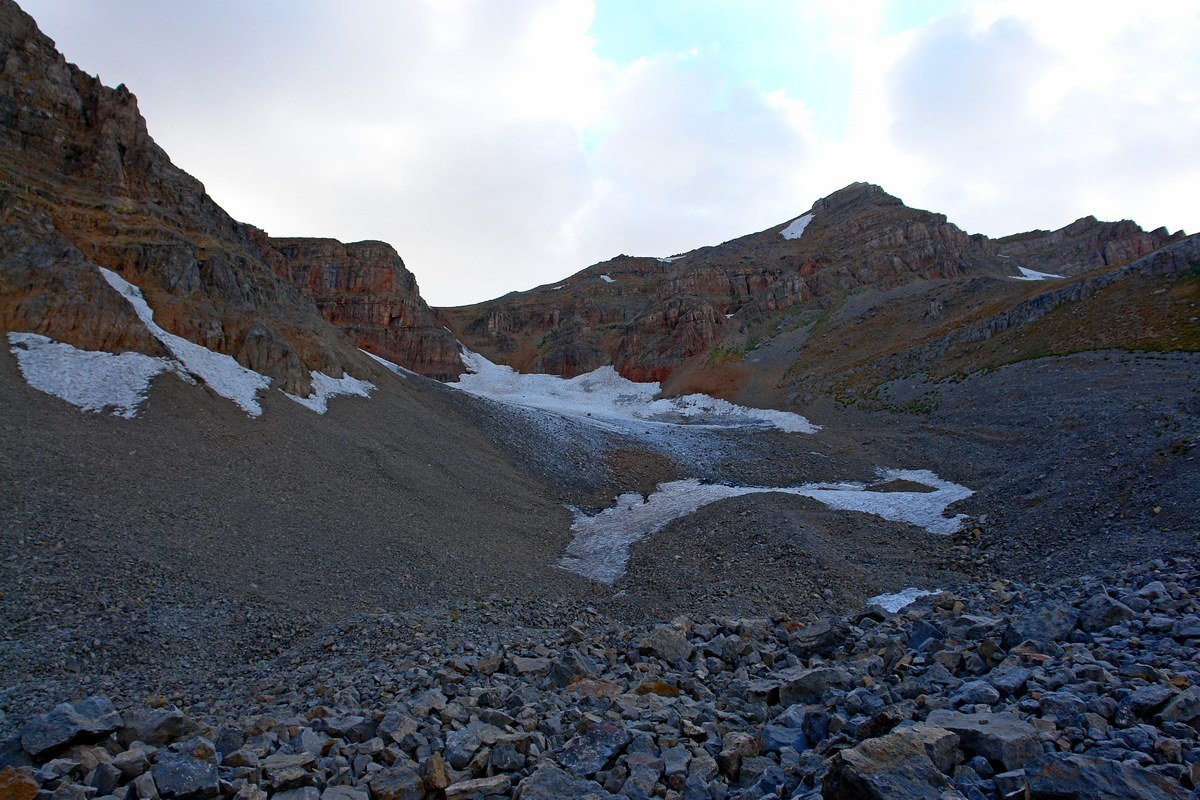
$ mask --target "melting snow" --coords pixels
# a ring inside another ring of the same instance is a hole
[[[808,213],[794,220],[785,228],[781,231],[781,235],[786,239],[792,240],[800,238],[808,225],[813,220],[813,213]]]
[[[269,386],[270,379],[241,365],[231,356],[219,353],[164,330],[154,322],[154,315],[138,288],[110,270],[100,267],[101,271],[108,283],[130,302],[138,316],[151,332],[179,361],[187,372],[201,380],[221,396],[231,400],[253,417],[261,416],[262,410],[256,395]]]
[[[403,378],[409,375],[417,374],[411,370],[360,348],[360,351],[393,373]]]
[[[695,478],[663,483],[648,498],[636,492],[620,495],[612,507],[592,516],[576,511],[572,527],[573,539],[558,563],[561,567],[591,579],[610,584],[619,579],[626,569],[631,544],[660,530],[671,522],[718,500],[754,493],[783,493],[810,497],[834,509],[858,511],[919,526],[932,533],[951,534],[959,529],[965,516],[945,517],[943,513],[948,505],[972,495],[971,489],[941,479],[930,471],[880,469],[878,483],[808,484],[792,487],[750,487],[700,483]],[[934,488],[933,492],[898,492],[872,491],[871,487],[896,480],[909,480]]]
[[[58,397],[86,411],[96,412],[109,409],[118,417],[135,418],[139,405],[146,397],[151,380],[160,373],[178,369],[174,361],[133,352],[115,354],[99,351],[82,350],[37,334],[11,332],[8,339],[24,378],[35,389]]]
[[[1013,280],[1032,281],[1036,281],[1052,279],[1059,279],[1064,277],[1064,276],[1036,271],[1025,267],[1018,266],[1017,269],[1021,272],[1021,276],[1011,276]]]
[[[604,282],[609,283],[614,283],[616,280],[607,274],[603,274],[599,276]]]
[[[677,256],[665,257],[658,257],[657,260],[664,263],[670,263],[680,259],[684,257],[684,255],[675,255]]]
[[[914,602],[921,597],[934,594],[936,592],[910,587],[895,593],[878,595],[868,599],[867,603],[880,606],[889,613],[895,613]]]
[[[568,380],[554,375],[518,373],[510,367],[496,364],[464,348],[462,358],[468,370],[457,383],[447,384],[466,392],[508,404],[548,411],[609,429],[638,434],[644,432],[648,424],[721,428],[775,428],[787,432],[813,433],[819,428],[800,415],[783,411],[748,408],[702,394],[673,398],[656,399],[662,389],[657,382],[636,383],[622,377],[609,365]]]
[[[356,396],[369,397],[371,392],[376,388],[372,383],[354,378],[345,374],[339,379],[314,370],[311,374],[313,392],[307,397],[303,397],[285,392],[286,396],[298,403],[311,409],[320,415],[326,413],[329,399],[336,396]]]

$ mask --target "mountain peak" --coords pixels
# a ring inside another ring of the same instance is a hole
[[[854,182],[830,194],[814,203],[813,210],[831,212],[835,211],[856,209],[868,206],[903,206],[902,201],[886,192],[880,185],[864,182]]]

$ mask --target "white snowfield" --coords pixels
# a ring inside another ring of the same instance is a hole
[[[798,239],[802,236],[806,228],[813,218],[813,214],[810,212],[794,220],[785,228],[781,232],[783,238],[791,240]]]
[[[660,530],[672,521],[688,515],[706,505],[728,498],[757,493],[782,493],[810,497],[834,509],[856,511],[912,524],[938,534],[954,534],[961,526],[964,516],[944,517],[946,506],[972,495],[972,490],[940,478],[928,470],[879,469],[879,481],[870,484],[856,483],[834,484],[811,483],[792,487],[752,487],[702,483],[693,478],[659,484],[656,491],[647,497],[635,492],[620,495],[613,506],[591,517],[577,510],[572,528],[573,538],[557,564],[569,571],[611,585],[624,574],[629,558],[629,548],[635,542]],[[929,486],[932,492],[878,491],[872,488],[894,480],[906,480]]]
[[[241,365],[231,356],[219,353],[164,330],[154,320],[154,314],[139,288],[110,270],[101,267],[100,271],[107,282],[131,304],[139,318],[155,338],[167,348],[174,358],[151,357],[134,351],[118,354],[84,350],[32,333],[9,333],[8,338],[25,380],[36,389],[56,396],[86,411],[110,410],[114,415],[132,419],[146,398],[151,379],[163,372],[173,372],[190,383],[202,382],[219,395],[231,400],[253,418],[263,414],[257,393],[270,387],[270,378]],[[284,392],[287,397],[321,414],[325,413],[329,398],[341,395],[369,396],[375,385],[344,375],[339,380],[313,370],[312,375],[313,394],[306,399]]]
[[[462,359],[467,369],[458,382],[447,385],[472,394],[507,404],[552,412],[600,427],[627,433],[642,433],[648,425],[720,428],[775,428],[784,432],[813,433],[820,429],[801,415],[783,411],[748,408],[702,394],[694,394],[676,398],[658,398],[662,388],[658,382],[637,383],[622,377],[609,365],[570,379],[546,374],[522,374],[507,366],[495,364],[483,356],[463,348]]]
[[[285,392],[283,393],[294,401],[322,415],[326,413],[329,399],[336,396],[354,396],[369,397],[371,392],[376,388],[372,383],[351,377],[343,373],[342,378],[336,379],[323,373],[313,370],[311,374],[313,392],[307,398]]]
[[[911,604],[921,597],[934,594],[937,592],[910,587],[896,593],[879,595],[869,598],[866,603],[880,606],[889,613],[895,613]]]
[[[134,418],[139,406],[146,397],[151,380],[162,372],[177,371],[176,362],[135,352],[116,354],[100,351],[82,350],[38,334],[10,332],[8,339],[23,377],[35,389],[58,397],[85,411],[96,412],[107,410],[119,417]]]
[[[1064,276],[1036,271],[1025,267],[1018,266],[1017,269],[1021,272],[1021,276],[1011,276],[1013,280],[1030,281],[1036,281],[1054,279],[1062,279]]]
[[[407,376],[416,374],[411,370],[360,348],[361,352],[401,378],[406,378]]]
[[[231,356],[219,353],[164,330],[154,320],[154,314],[146,302],[139,288],[108,269],[101,267],[101,271],[107,282],[131,303],[138,316],[150,331],[178,360],[186,372],[201,380],[219,395],[231,400],[252,417],[261,416],[262,409],[257,397],[258,392],[268,388],[271,379],[241,365]]]
[[[614,283],[616,280],[607,274],[603,274],[599,276],[604,282],[609,283]]]

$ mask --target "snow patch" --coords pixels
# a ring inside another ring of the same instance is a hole
[[[154,322],[154,314],[146,302],[139,288],[108,269],[100,267],[105,280],[132,305],[139,318],[156,338],[172,353],[186,371],[203,382],[221,396],[231,400],[252,417],[261,416],[262,410],[257,398],[258,392],[268,388],[271,379],[241,365],[231,356],[219,353],[166,331]]]
[[[549,290],[558,290],[564,288],[565,284],[562,284],[550,287],[549,286]]]
[[[783,238],[791,240],[798,239],[802,236],[806,228],[813,218],[813,214],[810,212],[794,220],[785,228],[781,232]]]
[[[731,313],[728,313],[724,315],[727,319],[731,318],[735,315]]]
[[[723,428],[774,428],[786,432],[813,433],[820,429],[798,414],[776,410],[748,408],[702,394],[694,394],[676,398],[658,398],[662,388],[658,382],[637,383],[622,377],[610,365],[567,380],[556,375],[519,373],[507,366],[495,364],[483,356],[463,348],[461,357],[468,371],[450,387],[507,404],[543,410],[612,430],[637,435],[645,433],[648,425]]]
[[[603,583],[612,584],[624,574],[629,558],[629,548],[635,542],[660,530],[672,521],[688,515],[706,505],[728,498],[757,493],[781,493],[810,497],[831,508],[856,511],[916,525],[932,533],[947,534],[957,532],[965,516],[944,517],[946,506],[973,494],[971,489],[941,479],[929,470],[880,469],[875,483],[812,483],[791,487],[760,487],[702,483],[694,478],[659,484],[655,492],[647,497],[635,491],[620,495],[613,506],[593,516],[576,510],[572,529],[573,539],[557,564],[569,571]],[[873,491],[872,487],[897,480],[907,480],[931,487],[933,492],[901,492]]]
[[[311,371],[312,392],[307,398],[284,392],[288,398],[322,415],[326,413],[329,399],[338,396],[354,396],[369,397],[371,392],[376,388],[372,383],[354,378],[344,373],[341,378],[334,378],[318,371]]]
[[[161,373],[178,370],[174,361],[134,352],[116,353],[82,350],[38,334],[10,332],[7,337],[24,379],[35,389],[58,397],[85,411],[98,412],[108,409],[118,417],[135,418],[140,403],[145,400],[151,380]]]
[[[867,604],[872,605],[877,605],[890,613],[895,613],[911,604],[921,597],[935,594],[937,592],[910,587],[895,593],[878,595],[868,599]]]
[[[658,257],[657,260],[664,263],[671,263],[677,260],[681,259],[685,257],[684,255],[675,255],[677,256],[665,257]]]
[[[1013,280],[1030,281],[1036,281],[1052,279],[1062,279],[1064,276],[1036,271],[1025,267],[1018,266],[1017,269],[1021,272],[1021,276],[1011,276]]]
[[[416,373],[409,369],[376,355],[360,348],[360,351],[384,367],[398,376],[403,378],[409,375],[415,375]]]
[[[604,282],[609,283],[614,283],[616,280],[607,274],[603,274],[599,276]]]

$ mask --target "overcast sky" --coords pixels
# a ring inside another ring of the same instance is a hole
[[[1057,228],[1085,214],[1194,231],[1200,223],[1200,0],[1123,2],[1048,0],[411,0],[404,2],[267,0],[19,0],[70,60],[112,85],[124,82],[137,96],[153,137],[232,214],[276,234],[386,240],[399,250],[431,304],[469,303],[555,280],[615,254],[668,255],[779,224],[806,211],[814,200],[856,179],[879,183],[911,205],[942,212],[967,230],[997,236],[1034,228]]]

